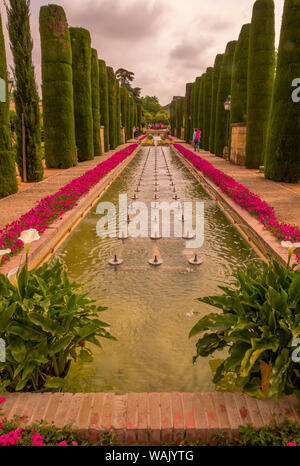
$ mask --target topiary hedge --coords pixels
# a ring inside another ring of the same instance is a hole
[[[70,35],[67,20],[63,8],[57,5],[50,5],[41,7],[40,14],[40,27],[42,62],[42,83],[45,156],[46,164],[48,168],[68,168],[77,164],[77,151],[75,137],[75,126],[74,113],[73,90],[72,53]]]
[[[282,26],[278,56],[277,71],[275,81],[271,115],[268,133],[265,162],[265,176],[275,181],[282,181],[292,183],[296,183],[300,181],[300,103],[295,103],[292,99],[291,95],[292,91],[291,85],[294,79],[300,77],[300,32],[299,28],[300,14],[300,0],[285,0]]]
[[[93,123],[93,136],[94,152],[94,156],[98,156],[102,155],[101,139],[100,130],[100,101],[99,78],[99,66],[97,50],[93,49],[92,48],[91,69],[91,81],[92,101]]]
[[[121,107],[121,117],[122,127],[125,128],[125,140],[127,141],[126,127],[127,121],[127,117],[128,107],[127,102],[128,96],[128,92],[126,88],[122,86],[120,89]]]
[[[231,83],[233,67],[233,62],[236,45],[238,41],[230,41],[227,45],[221,68],[219,82],[217,98],[216,111],[215,136],[215,148],[214,153],[218,156],[222,157],[224,148],[227,144],[226,137],[226,133],[227,117],[226,112],[224,108],[224,104],[231,92]]]
[[[100,101],[100,122],[103,127],[104,125],[104,144],[105,152],[109,151],[110,146],[109,139],[109,111],[108,88],[108,81],[106,64],[104,60],[99,60],[99,79]]]
[[[13,153],[11,149],[10,133],[9,110],[9,99],[8,86],[7,67],[4,38],[2,27],[2,20],[0,14],[0,78],[4,80],[5,82],[6,102],[0,102],[0,198],[16,193],[18,189],[16,177],[16,171],[14,157]]]
[[[72,51],[74,102],[75,128],[76,142],[78,150],[78,159],[80,162],[94,159],[93,129],[92,93],[91,90],[91,38],[88,30],[81,28],[70,28]]]
[[[203,149],[207,151],[209,150],[210,131],[211,117],[212,95],[213,68],[209,67],[206,71],[203,83],[203,97],[204,95],[203,104],[204,102],[203,109],[203,132],[202,139]]]
[[[248,85],[247,108],[247,138],[245,163],[248,168],[257,168],[264,163],[264,157],[266,141],[266,137],[270,112],[275,70],[275,43],[274,4],[273,0],[258,0],[254,3],[250,35],[249,52]]]
[[[116,79],[116,144],[117,146],[121,144],[121,104],[120,87],[118,79]]]
[[[212,86],[212,96],[211,115],[210,132],[209,149],[211,153],[214,153],[215,145],[215,131],[216,113],[217,95],[221,68],[224,54],[218,54],[215,59],[213,71]]]
[[[109,131],[110,149],[115,149],[117,144],[116,139],[116,77],[114,72],[111,67],[107,67],[108,85],[109,110]]]
[[[235,52],[231,88],[231,123],[240,123],[246,121],[247,113],[247,88],[248,66],[248,57],[250,33],[251,24],[244,24],[241,30]]]
[[[192,83],[187,83],[186,86],[185,107],[185,125],[184,138],[187,143],[191,142],[193,129],[191,126],[191,99],[192,87]]]
[[[200,148],[203,148],[203,139],[204,119],[204,85],[205,75],[204,73],[199,81],[198,92],[198,122],[197,126],[199,130],[200,129],[202,133],[200,141]]]

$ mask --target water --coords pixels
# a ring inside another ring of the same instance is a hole
[[[148,239],[129,239],[123,242],[116,238],[100,239],[96,233],[96,225],[99,219],[95,206],[59,249],[56,255],[62,258],[66,264],[71,278],[85,284],[85,289],[98,304],[110,308],[101,315],[101,319],[111,324],[111,332],[119,341],[102,341],[102,350],[93,346],[94,363],[73,363],[67,379],[66,391],[94,392],[111,391],[116,393],[162,391],[213,391],[212,376],[208,358],[199,359],[196,365],[192,364],[196,339],[188,340],[188,334],[199,318],[210,312],[217,311],[200,302],[196,298],[219,293],[218,286],[223,286],[232,282],[232,273],[239,267],[252,260],[259,260],[254,252],[236,230],[216,204],[193,177],[170,148],[143,148],[140,152],[102,197],[101,201],[110,201],[117,205],[119,193],[126,193],[132,197],[144,164],[148,157],[138,201],[154,202],[154,170],[155,152],[157,150],[159,202],[172,199],[174,193],[167,174],[163,150],[173,178],[180,201],[197,200],[205,202],[205,243],[197,252],[204,261],[199,267],[189,265],[188,260],[194,254],[185,248],[185,240],[172,238],[155,241]],[[125,261],[120,268],[111,267],[108,262],[116,253]],[[162,267],[153,268],[147,262],[157,254],[164,260]]]

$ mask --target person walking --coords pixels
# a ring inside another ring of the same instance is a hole
[[[197,149],[199,153],[200,151],[200,142],[202,131],[196,128],[195,128],[193,136],[194,147],[194,151],[197,152]]]

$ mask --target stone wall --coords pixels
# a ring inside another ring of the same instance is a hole
[[[236,123],[232,125],[231,145],[230,160],[231,162],[237,165],[244,165],[245,163],[246,140],[246,136],[247,128],[246,123]]]

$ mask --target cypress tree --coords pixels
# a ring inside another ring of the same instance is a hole
[[[170,111],[170,120],[171,132],[173,136],[175,134],[174,131],[176,127],[177,122],[176,121],[176,98],[175,100],[173,96],[173,100],[171,101],[170,108],[169,113]]]
[[[180,138],[181,138],[181,129],[183,125],[183,119],[184,103],[184,99],[183,97],[179,97],[175,102],[176,102],[176,121],[177,137]]]
[[[128,140],[132,139],[131,122],[131,99],[129,94],[127,90],[127,119],[126,126],[127,140]]]
[[[285,0],[283,17],[278,55],[277,71],[273,94],[271,115],[268,134],[265,163],[265,176],[275,181],[282,181],[290,183],[296,183],[300,181],[300,104],[293,101],[291,94],[291,85],[295,77],[300,77],[300,32],[299,28],[300,14],[300,0]]]
[[[192,82],[191,99],[191,126],[193,132],[196,124],[197,114],[197,105],[196,100],[197,85],[195,81],[193,84]]]
[[[223,156],[223,150],[226,144],[226,120],[227,116],[224,107],[224,103],[227,99],[230,94],[231,90],[231,83],[233,67],[233,60],[237,41],[230,41],[227,45],[224,57],[221,68],[220,75],[217,98],[216,114],[215,135],[215,154],[218,156]]]
[[[240,33],[238,42],[235,50],[233,71],[231,87],[231,123],[240,123],[246,121],[247,111],[247,89],[249,44],[251,24],[244,24]]]
[[[203,149],[207,151],[209,150],[210,129],[211,119],[212,92],[213,67],[209,67],[206,71],[203,84],[204,107],[203,118],[204,116],[203,129]]]
[[[99,60],[99,78],[100,100],[100,111],[101,125],[104,126],[104,144],[105,152],[109,151],[110,146],[109,137],[109,111],[108,88],[108,80],[106,64],[104,60]]]
[[[9,125],[9,101],[8,84],[7,67],[5,47],[2,25],[2,20],[0,14],[0,78],[5,81],[6,102],[0,102],[0,198],[16,193],[18,190],[15,165],[14,156],[11,150],[10,132]]]
[[[9,0],[9,6],[7,5],[8,28],[12,53],[14,61],[14,70],[16,89],[14,95],[17,117],[16,131],[17,135],[17,161],[21,176],[23,176],[22,133],[22,114],[24,115],[25,131],[26,163],[27,181],[32,182],[36,182],[42,180],[44,171],[43,167],[41,149],[41,136],[40,119],[39,98],[36,85],[34,69],[32,61],[32,52],[33,44],[31,36],[29,18],[30,0]]]
[[[93,129],[93,116],[92,103],[91,80],[91,38],[88,30],[81,28],[70,28],[73,62],[73,78],[74,100],[75,130],[77,149],[78,147],[78,159],[80,162],[94,159]]]
[[[127,104],[128,92],[126,88],[127,87],[122,86],[120,89],[121,103],[121,115],[122,127],[125,128],[125,141],[127,141],[127,133],[126,129],[127,119],[128,106]]]
[[[118,79],[116,79],[116,144],[119,145],[121,144],[121,108],[120,91],[120,87]]]
[[[186,142],[189,144],[192,138],[191,116],[191,99],[192,87],[192,83],[187,83],[186,86],[185,107],[185,126],[184,137]]]
[[[111,67],[107,67],[108,83],[109,108],[109,132],[110,148],[111,150],[115,149],[117,144],[116,141],[116,79],[114,71]]]
[[[215,59],[213,71],[212,86],[212,96],[211,115],[210,132],[209,149],[211,153],[214,153],[215,145],[215,131],[216,113],[217,95],[221,68],[224,54],[218,54]]]
[[[274,6],[273,0],[257,0],[253,7],[253,11],[250,35],[249,52],[248,84],[247,107],[247,133],[246,154],[245,163],[248,168],[258,168],[264,161],[266,139],[271,103],[275,70],[275,45]]]
[[[74,113],[73,90],[72,53],[70,35],[67,20],[63,8],[57,5],[41,6],[40,13],[40,27],[42,62],[42,73],[43,115],[45,150],[45,157],[47,168],[68,168],[77,164],[77,151],[75,137],[75,126]]]
[[[205,75],[203,74],[199,83],[199,88],[198,107],[198,124],[197,126],[200,131],[201,129],[202,135],[200,141],[200,148],[203,148],[203,139],[204,119],[204,83]]]
[[[195,102],[196,109],[195,113],[195,117],[194,128],[197,127],[198,129],[199,122],[199,118],[200,114],[199,109],[199,99],[200,95],[201,77],[197,77],[196,80],[196,88],[195,93],[196,91]]]
[[[102,155],[101,141],[100,128],[100,100],[99,77],[99,68],[98,55],[96,50],[92,48],[91,69],[91,81],[92,101],[93,123],[93,136],[94,152],[94,156],[98,156]]]

